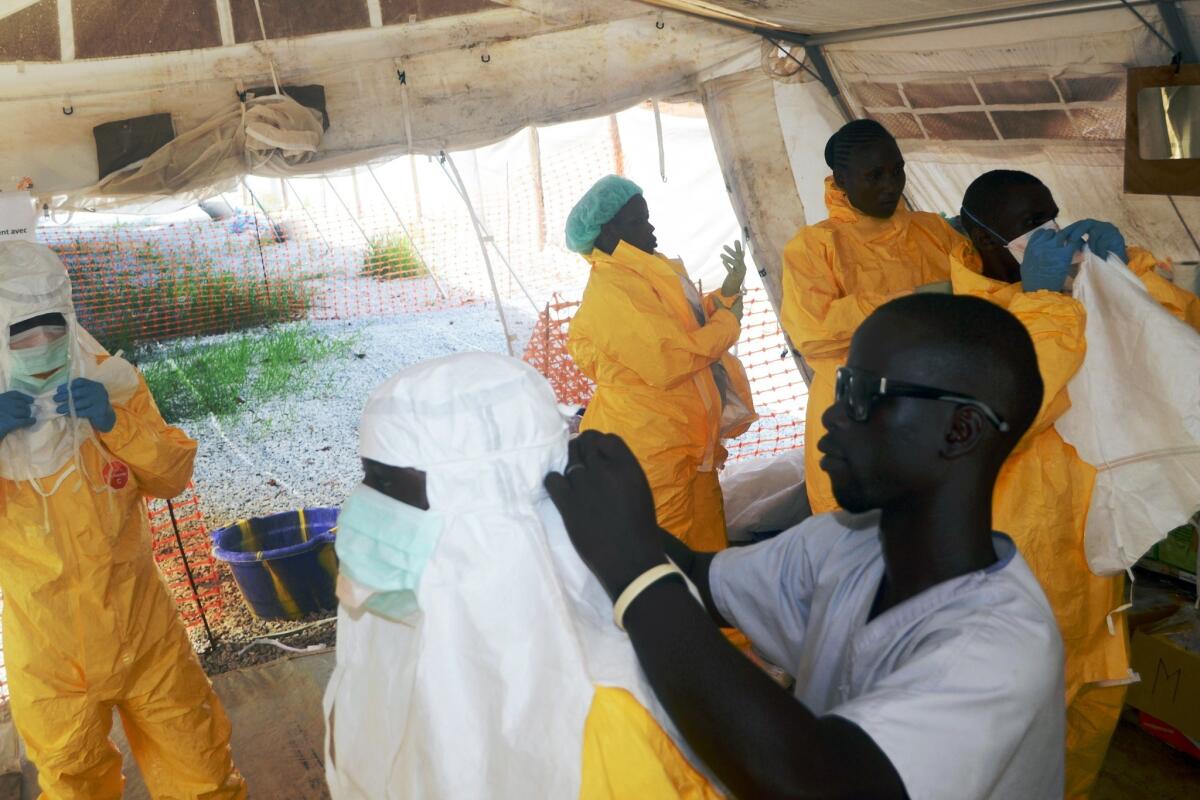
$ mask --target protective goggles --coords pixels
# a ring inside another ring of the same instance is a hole
[[[932,400],[973,407],[979,410],[999,432],[1009,432],[1009,425],[985,403],[973,397],[927,386],[896,381],[856,368],[842,367],[836,373],[835,400],[843,405],[849,417],[856,422],[863,423],[869,419],[873,405],[877,399],[887,397],[903,397]]]

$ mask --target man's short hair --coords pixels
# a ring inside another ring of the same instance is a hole
[[[1013,443],[1032,425],[1042,404],[1044,388],[1032,339],[1027,330],[1015,316],[999,306],[980,298],[939,294],[912,294],[892,301],[880,307],[876,313],[900,319],[943,344],[945,357],[938,360],[947,368],[947,381],[983,383],[994,388],[995,396],[977,398],[992,406],[1008,422]]]
[[[1007,190],[1020,186],[1040,186],[1044,183],[1035,176],[1026,172],[1014,170],[992,170],[977,177],[968,187],[963,197],[961,208],[964,218],[969,220],[973,217],[989,225],[992,221],[991,209],[995,206],[997,198],[1002,196]]]
[[[879,122],[869,119],[858,119],[845,124],[828,139],[824,152],[824,158],[831,171],[848,166],[855,151],[861,147],[879,141],[894,141],[894,137]]]

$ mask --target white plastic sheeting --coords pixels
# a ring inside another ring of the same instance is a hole
[[[236,104],[198,127],[176,137],[147,158],[107,176],[95,185],[72,194],[61,203],[68,208],[118,206],[149,206],[158,201],[191,204],[231,189],[243,174],[281,177],[306,172],[308,163],[317,156],[322,138],[322,115],[285,96],[273,95]]]
[[[805,519],[811,512],[804,483],[805,473],[804,450],[802,448],[772,456],[745,460],[729,464],[720,474],[728,536],[731,542],[753,541],[754,534],[787,530]]]
[[[1104,261],[1087,251],[1072,292],[1087,311],[1087,356],[1068,386],[1072,407],[1055,422],[1058,431],[1097,472],[1083,545],[1090,569],[1099,575],[1117,574],[1129,568],[1171,529],[1185,523],[1200,507],[1200,372],[1200,335],[1161,307],[1149,294],[1143,284],[1114,256]]]

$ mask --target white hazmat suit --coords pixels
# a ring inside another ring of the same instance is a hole
[[[378,526],[339,529],[340,570],[337,665],[324,699],[327,722],[326,772],[333,798],[435,798],[710,797],[719,796],[677,747],[675,735],[643,676],[628,638],[614,626],[609,599],[578,557],[542,484],[545,474],[566,466],[568,429],[549,385],[532,367],[509,357],[475,352],[436,359],[402,370],[370,396],[360,430],[360,455],[383,464],[425,471],[429,512],[420,512],[372,489],[369,503]],[[380,575],[379,562],[399,564],[415,601],[398,621],[370,610],[372,589],[347,576]],[[381,515],[389,502],[398,506],[395,519],[425,520],[401,530]],[[353,496],[343,509],[343,520],[363,519],[362,503]],[[364,564],[363,538],[370,538],[375,558]],[[373,531],[397,530],[391,542]]]

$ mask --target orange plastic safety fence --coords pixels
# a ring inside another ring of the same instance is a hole
[[[147,505],[154,557],[186,626],[194,641],[204,642],[207,636],[204,625],[214,626],[220,619],[222,609],[221,578],[213,553],[207,525],[201,510],[199,496],[190,484],[184,493],[170,501],[148,499]]]
[[[759,419],[744,435],[726,443],[730,461],[772,455],[804,446],[804,419],[809,391],[790,353],[765,289],[750,289],[745,296],[742,334],[736,352],[746,369]],[[573,363],[566,349],[567,333],[572,315],[580,303],[556,296],[541,314],[524,354],[524,359],[540,371],[553,386],[560,403],[585,406],[595,388]]]
[[[70,271],[77,314],[82,325],[110,350],[184,336],[213,334],[299,319],[351,319],[447,308],[499,299],[524,306],[531,315],[556,290],[582,284],[587,266],[563,247],[563,227],[571,206],[597,178],[613,170],[611,146],[607,140],[582,144],[542,160],[539,180],[526,165],[476,182],[470,189],[472,208],[485,227],[486,260],[469,209],[437,166],[424,165],[424,203],[408,179],[408,170],[390,165],[329,181],[318,178],[259,183],[257,193],[228,198],[220,220],[198,213],[185,221],[88,224],[83,216],[68,225],[45,224],[38,228],[38,238],[61,256]]]
[[[804,447],[804,422],[808,399],[808,388],[795,361],[790,353],[776,314],[764,288],[748,290],[745,298],[741,338],[735,351],[746,369],[759,419],[745,434],[726,444],[730,461],[771,455]]]
[[[0,624],[0,705],[6,705],[9,695],[9,689],[7,679],[7,674],[5,665],[3,647],[2,624]],[[3,596],[0,592],[0,619],[2,619],[3,605]]]
[[[579,305],[579,301],[569,301],[556,294],[553,299],[540,314],[523,356],[524,360],[536,368],[551,384],[560,403],[568,405],[585,406],[594,392],[594,385],[574,364],[566,348],[567,332],[574,311]]]

